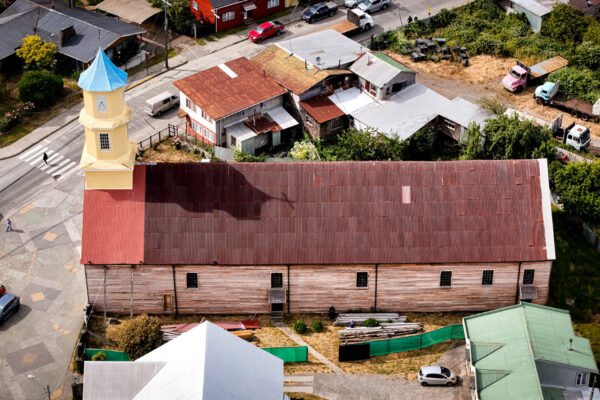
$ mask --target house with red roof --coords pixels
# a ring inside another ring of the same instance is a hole
[[[180,91],[180,112],[185,115],[189,133],[194,135],[208,145],[216,145],[231,148],[254,155],[278,145],[293,136],[298,123],[284,108],[286,90],[269,78],[256,66],[245,57],[241,57],[173,82]]]
[[[286,0],[190,0],[191,11],[194,16],[201,24],[210,25],[214,25],[214,31],[219,32],[227,30],[240,25],[252,23],[256,19],[264,17],[275,13],[284,10],[286,6]]]

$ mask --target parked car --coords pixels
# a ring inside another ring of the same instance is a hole
[[[283,24],[278,21],[274,21],[270,22],[266,22],[260,25],[255,29],[248,33],[248,39],[255,43],[260,43],[265,39],[274,35],[278,36],[283,32],[285,28]]]
[[[380,10],[384,10],[388,8],[390,4],[390,0],[365,0],[358,5],[358,8],[364,12],[372,13]]]
[[[354,9],[355,8],[362,2],[365,0],[345,0],[344,5],[348,8]]]
[[[456,384],[458,380],[457,376],[448,368],[441,366],[425,366],[420,369],[418,373],[418,379],[422,386],[433,385],[441,385],[452,386]]]
[[[20,306],[20,301],[18,297],[11,293],[5,293],[0,299],[0,325],[13,314],[15,314],[19,310]]]
[[[144,109],[146,113],[153,117],[157,116],[170,109],[174,107],[179,105],[180,101],[179,96],[172,93],[168,91],[162,93],[151,98],[146,101]]]
[[[6,288],[1,282],[0,284],[0,297],[2,297],[6,292]]]
[[[331,2],[325,3],[320,2],[314,5],[309,9],[305,10],[302,15],[303,20],[307,21],[308,23],[312,23],[316,21],[324,18],[333,16],[337,11],[337,5]]]

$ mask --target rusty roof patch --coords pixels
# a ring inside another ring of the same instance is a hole
[[[303,93],[331,75],[350,74],[351,72],[345,69],[338,69],[320,70],[298,58],[292,55],[285,50],[275,45],[272,45],[267,48],[258,54],[251,60],[259,69],[264,70],[269,77],[287,89],[298,95]]]
[[[346,114],[339,108],[326,96],[317,96],[300,102],[301,107],[316,120],[320,124],[339,117]]]
[[[264,76],[263,72],[245,57],[241,57],[224,64],[238,76],[232,79],[219,65],[174,82],[173,84],[211,117],[216,120],[269,99],[285,93],[285,90],[272,80]]]

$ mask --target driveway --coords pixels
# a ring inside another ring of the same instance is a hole
[[[450,367],[461,379],[459,384],[453,387],[422,387],[416,379],[408,382],[402,378],[391,375],[320,374],[315,374],[313,380],[313,394],[329,400],[398,400],[402,399],[419,400],[429,400],[433,399],[448,400],[471,400],[468,378],[466,380],[466,369],[465,344],[458,344],[444,354],[436,364]]]

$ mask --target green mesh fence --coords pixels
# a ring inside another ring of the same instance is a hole
[[[307,362],[307,349],[306,345],[301,347],[280,347],[264,348],[262,349],[272,354],[281,359],[286,363],[293,362]]]
[[[106,354],[106,358],[105,361],[130,361],[130,358],[127,353],[123,352],[107,350],[97,349],[85,349],[84,353],[85,355],[85,360],[91,360],[93,356],[97,353],[102,352]]]
[[[414,350],[418,350],[447,340],[458,339],[464,339],[464,333],[462,325],[452,325],[433,331],[417,335],[379,341],[369,342],[370,347],[369,356],[375,356]]]

